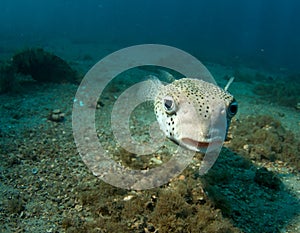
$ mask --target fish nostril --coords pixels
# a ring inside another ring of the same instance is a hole
[[[208,131],[204,132],[202,131],[199,136],[201,137],[199,138],[207,139],[211,138],[211,133]]]

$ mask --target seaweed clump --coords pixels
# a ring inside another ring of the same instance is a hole
[[[174,181],[172,187],[159,188],[140,192],[130,192],[110,186],[101,182],[97,185],[88,187],[83,185],[78,189],[79,196],[78,205],[82,206],[82,211],[83,215],[88,215],[90,220],[82,222],[83,217],[79,216],[67,216],[62,222],[62,226],[66,232],[130,232],[144,233],[148,232],[165,233],[172,232],[183,233],[188,232],[196,233],[200,232],[209,233],[234,233],[241,232],[227,219],[223,218],[221,211],[213,208],[211,203],[199,185],[199,180],[189,179],[185,182],[180,180]],[[90,211],[84,214],[85,210]]]
[[[233,123],[232,132],[235,136],[228,145],[228,147],[242,155],[254,161],[268,161],[273,162],[277,160],[285,162],[295,167],[299,172],[300,168],[300,142],[291,131],[285,129],[281,124],[281,123],[270,116],[264,115],[259,116],[249,116],[243,119],[243,118],[238,122]]]
[[[12,59],[12,65],[17,73],[25,75],[29,75],[35,80],[39,82],[76,82],[77,74],[68,64],[65,60],[51,53],[46,51],[41,48],[30,48],[32,49],[27,49],[21,52],[14,55]]]
[[[233,227],[229,220],[223,218],[220,210],[213,209],[209,200],[205,197],[201,195],[201,188],[195,186],[190,189],[183,183],[179,183],[176,191],[168,190],[168,189],[160,191],[154,211],[150,214],[149,219],[153,224],[153,225],[158,227],[159,232],[190,232],[194,233],[201,232],[209,233],[216,232],[239,232],[239,230]]]
[[[45,51],[41,48],[31,48],[15,54],[10,61],[4,61],[0,62],[0,93],[12,92],[16,92],[20,91],[23,83],[28,81],[47,82],[62,83],[66,82],[77,83],[80,77],[76,71],[72,69],[66,61],[59,57],[51,53]]]
[[[276,80],[271,82],[267,84],[257,84],[254,90],[254,93],[264,98],[268,98],[270,101],[278,104],[284,106],[291,107],[295,107],[300,101],[299,92],[300,94],[300,84],[299,82],[300,74],[296,75],[292,75],[283,80]]]

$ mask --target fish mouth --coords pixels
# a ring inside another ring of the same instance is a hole
[[[184,145],[188,148],[196,150],[204,150],[208,148],[210,146],[216,146],[220,145],[220,147],[223,143],[222,141],[218,140],[206,142],[201,141],[197,141],[190,138],[183,138],[179,141],[181,141],[183,145]]]

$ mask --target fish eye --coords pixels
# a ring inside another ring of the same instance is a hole
[[[174,101],[172,97],[171,96],[167,96],[163,99],[163,103],[165,111],[169,114],[171,114],[175,112],[176,110],[175,102]]]
[[[228,113],[231,117],[235,115],[237,113],[238,109],[238,105],[236,101],[234,99],[233,101],[228,107]]]

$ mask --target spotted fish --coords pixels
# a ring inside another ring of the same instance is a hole
[[[194,151],[203,152],[211,145],[215,143],[223,143],[225,139],[231,119],[237,112],[238,105],[233,96],[227,91],[228,85],[223,89],[214,84],[202,80],[189,78],[182,78],[164,86],[158,79],[152,79],[152,93],[154,93],[154,108],[156,117],[159,124],[160,128],[169,139],[181,146]],[[224,122],[223,127],[221,122]]]

